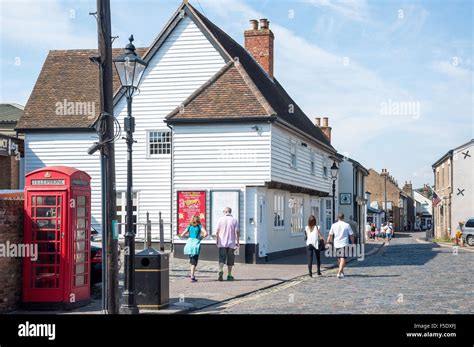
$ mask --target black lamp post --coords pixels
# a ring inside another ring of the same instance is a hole
[[[331,169],[332,189],[332,204],[333,216],[333,220],[336,221],[335,208],[335,195],[336,185],[335,183],[337,179],[338,171],[338,167],[335,161],[334,161],[330,169]]]
[[[387,223],[389,219],[388,215],[387,198],[387,179],[388,173],[387,169],[382,169],[381,175],[384,177],[384,223]]]
[[[133,228],[133,202],[132,179],[132,157],[133,133],[135,129],[135,121],[131,111],[132,107],[132,99],[134,94],[138,87],[147,63],[140,58],[135,51],[135,47],[132,43],[134,39],[132,34],[125,49],[125,53],[114,59],[114,63],[119,76],[123,91],[127,101],[127,116],[124,120],[124,130],[126,131],[127,155],[127,178],[126,201],[126,221],[125,244],[125,278],[123,296],[123,303],[120,308],[120,313],[129,314],[134,314],[139,312],[136,302],[135,293],[135,266],[134,262],[135,250],[135,234]]]

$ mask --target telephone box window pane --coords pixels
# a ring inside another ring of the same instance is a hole
[[[36,197],[34,196],[32,196],[31,199],[31,205],[34,206],[35,206]]]
[[[77,264],[75,267],[75,274],[83,274],[85,269],[85,264]]]
[[[77,208],[77,217],[85,217],[85,211],[86,211],[84,207],[79,207],[81,208]]]
[[[78,241],[80,242],[76,242],[76,252],[83,252],[85,249],[85,245],[84,241]]]
[[[50,264],[57,264],[59,259],[58,260],[58,256],[55,254],[39,254],[38,257],[38,259],[36,263],[37,265]]]
[[[77,229],[85,229],[85,219],[83,218],[78,218],[77,221]]]
[[[56,232],[54,231],[46,231],[48,232],[42,231],[38,231],[36,234],[36,240],[45,241],[54,241],[56,238]]]
[[[80,206],[84,206],[86,203],[86,197],[84,196],[78,196],[77,199],[77,205]]]
[[[37,196],[36,205],[45,206],[56,206],[56,196]]]
[[[56,217],[56,212],[57,214],[56,208],[49,208],[40,207],[36,208],[36,217],[39,217],[52,218]]]
[[[56,272],[55,270],[57,266],[53,265],[50,265],[46,266],[35,266],[36,271],[36,276],[44,276],[57,273]]]
[[[77,253],[75,256],[75,261],[76,263],[83,262],[86,260],[86,256],[84,255],[87,253]]]
[[[54,253],[59,253],[60,251],[59,243],[43,242],[38,242],[38,252],[43,253],[49,252]]]
[[[56,220],[54,219],[45,219],[43,220],[36,220],[36,229],[43,230],[50,229],[55,230],[56,228]]]
[[[76,240],[84,240],[85,238],[85,229],[77,229],[76,234]]]
[[[78,287],[76,286],[81,286],[85,284],[84,275],[79,275],[75,277],[75,286]]]

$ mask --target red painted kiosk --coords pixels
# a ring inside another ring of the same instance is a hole
[[[90,176],[86,173],[71,167],[58,166],[38,169],[26,175],[25,186],[25,197],[24,234],[25,244],[37,245],[37,259],[25,258],[23,269],[23,305],[30,308],[52,309],[76,307],[89,302],[90,294],[90,212],[91,200]]]

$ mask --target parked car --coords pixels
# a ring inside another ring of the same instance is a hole
[[[462,233],[462,237],[464,242],[470,246],[474,246],[474,217],[470,217],[466,222],[463,228]]]
[[[90,247],[91,255],[90,284],[93,285],[102,281],[102,246],[100,242],[101,238],[101,234],[95,229],[91,226],[91,245]]]

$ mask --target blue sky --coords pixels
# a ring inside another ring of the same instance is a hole
[[[432,180],[431,164],[446,152],[474,137],[473,110],[473,2],[466,0],[443,1],[439,0],[415,1],[384,0],[372,1],[357,0],[351,1],[311,0],[300,1],[190,0],[193,5],[240,43],[250,18],[268,18],[275,35],[275,76],[310,118],[327,115],[333,128],[333,143],[338,151],[361,162],[368,168],[380,169],[386,167],[400,184],[410,179],[416,187]],[[96,2],[88,0],[67,1],[51,0],[1,0],[1,66],[0,101],[25,104],[32,89],[48,51],[54,49],[97,48],[96,21],[89,13],[95,11]],[[179,5],[181,1],[135,1],[111,0],[113,35],[119,35],[113,47],[124,47],[127,37],[133,32],[137,46],[148,46]],[[395,107],[410,106],[403,115]]]

